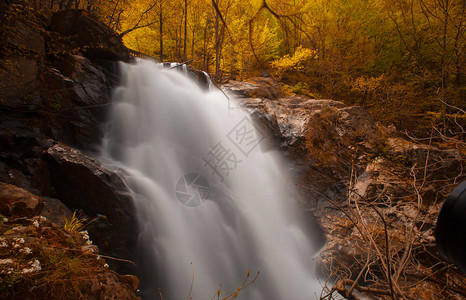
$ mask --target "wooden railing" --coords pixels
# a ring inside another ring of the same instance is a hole
[[[131,56],[146,59],[150,59],[156,61],[158,61],[158,59],[154,57],[137,51],[130,49],[128,49]]]

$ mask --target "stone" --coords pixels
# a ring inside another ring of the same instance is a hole
[[[66,9],[53,14],[49,28],[50,30],[58,33],[65,37],[69,37],[85,52],[87,57],[94,59],[103,59],[129,61],[130,57],[128,49],[123,44],[121,38],[117,34],[102,23],[94,19],[83,10],[77,9]]]
[[[338,121],[340,129],[349,132],[353,132],[361,136],[364,135],[367,139],[377,134],[377,129],[375,125],[375,121],[369,113],[369,112],[362,107],[358,106],[351,106],[349,107],[342,107],[338,109],[340,113]]]
[[[243,98],[253,98],[254,96],[254,92],[255,90],[260,88],[260,85],[258,84],[248,82],[244,82],[232,80],[231,80],[227,83],[222,85],[222,87],[225,91],[227,94],[231,94],[238,97]]]
[[[30,193],[25,190],[9,184],[1,183],[0,181],[0,213],[5,216],[9,218],[13,218],[26,217],[30,218],[40,214],[44,206],[42,199]]]
[[[74,210],[81,209],[87,214],[89,226],[86,227],[89,231],[92,240],[96,242],[103,253],[108,255],[133,260],[137,237],[137,233],[135,211],[132,197],[128,189],[118,174],[107,169],[99,162],[77,150],[62,144],[57,144],[44,151],[43,158],[48,167],[52,189],[57,198],[61,200],[67,207]],[[129,266],[123,265],[123,269]]]
[[[73,212],[64,204],[59,200],[54,198],[42,196],[44,207],[43,212],[42,210],[41,215],[45,217],[50,221],[55,224],[63,228],[65,224],[65,219],[71,220]]]
[[[28,179],[21,171],[14,169],[9,168],[6,164],[0,162],[0,181],[4,182],[5,183],[13,185],[29,190],[32,188]]]
[[[64,73],[51,67],[44,72],[44,80],[42,86],[43,103],[46,108],[43,128],[48,130],[47,135],[59,141],[72,145],[90,148],[99,143],[103,134],[98,126],[103,122],[105,115],[105,111],[110,101],[110,85],[103,71],[89,60],[83,57],[75,55],[67,58],[61,67]]]
[[[78,55],[73,55],[65,60],[63,68],[63,75],[67,78],[71,79],[75,84],[72,88],[76,96],[77,97],[73,97],[73,102],[80,106],[99,105],[108,102],[110,93],[106,77],[103,71],[96,66],[88,59]]]
[[[393,137],[387,139],[388,154],[395,160],[410,166],[417,166],[417,168],[423,168],[427,165],[430,176],[434,176],[440,178],[461,176],[464,167],[462,165],[463,159],[461,151],[457,149],[443,149],[437,146],[418,143],[400,138]]]
[[[325,107],[329,107],[342,108],[346,106],[343,102],[331,100],[329,99],[318,99],[320,100],[312,99],[308,100],[304,99],[304,101],[300,103],[305,109],[312,110],[319,110],[324,108]],[[302,98],[302,95],[301,97],[297,97],[294,98]]]

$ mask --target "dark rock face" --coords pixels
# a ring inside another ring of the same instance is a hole
[[[103,253],[114,257],[132,260],[137,236],[131,196],[117,173],[107,170],[96,161],[73,147],[92,153],[100,143],[102,137],[101,126],[110,103],[111,88],[118,82],[117,60],[130,61],[129,51],[122,43],[118,35],[80,10],[66,10],[56,13],[48,20],[46,16],[33,20],[17,20],[0,29],[0,181],[21,187],[44,199],[46,206],[44,214],[59,225],[63,225],[65,216],[69,218],[72,210],[77,210],[91,220],[97,219],[87,226],[93,241],[98,244]],[[6,215],[23,208],[22,203],[15,206],[2,206]],[[135,272],[129,264],[114,265],[120,270]],[[26,211],[30,213],[35,209],[25,206]]]
[[[128,50],[122,43],[118,36],[104,25],[87,16],[80,10],[64,10],[53,15],[50,27],[57,31],[51,32],[46,30],[43,25],[29,20],[15,20],[0,30],[0,39],[2,43],[0,47],[0,113],[2,113],[2,130],[18,127],[32,128],[37,139],[51,138],[81,148],[89,148],[99,143],[101,138],[101,133],[98,126],[104,118],[105,106],[109,104],[111,87],[115,84],[115,69],[109,61],[118,59],[129,60]],[[57,54],[63,52],[74,53],[79,50],[86,56]],[[12,135],[11,130],[4,134]]]
[[[24,57],[8,60],[0,59],[0,69],[8,70],[4,72],[0,72],[0,105],[6,108],[13,109],[34,109],[38,108],[40,101],[40,97],[37,91],[40,84],[38,79],[39,69],[39,64],[37,60]]]
[[[86,156],[77,150],[62,144],[56,144],[44,153],[44,159],[47,163],[50,176],[50,184],[56,196],[70,208],[81,209],[92,219],[98,218],[89,229],[91,237],[95,239],[102,251],[118,257],[130,258],[136,244],[136,222],[132,197],[126,186],[118,175],[102,166],[99,162]]]
[[[58,199],[42,196],[42,199],[44,203],[44,208],[41,215],[45,217],[53,223],[57,225],[62,228],[65,226],[65,220],[71,220],[73,213],[69,208]]]
[[[40,84],[39,77],[40,67],[44,61],[45,49],[45,41],[38,27],[32,27],[24,21],[17,20],[10,26],[15,29],[7,32],[0,32],[0,40],[1,44],[0,51],[0,105],[12,109],[36,109],[40,101],[38,90]]]
[[[58,33],[65,37],[71,37],[76,42],[78,46],[84,48],[88,57],[94,58],[101,58],[115,60],[129,61],[130,58],[128,49],[123,45],[120,37],[114,32],[110,30],[103,24],[88,16],[84,10],[68,9],[55,13],[52,17],[51,23],[49,29]]]
[[[57,69],[49,68],[45,71],[43,83],[42,87],[43,103],[46,109],[44,121],[46,123],[44,127],[49,131],[45,133],[58,141],[81,147],[89,147],[100,142],[101,138],[101,133],[98,126],[103,122],[105,109],[109,104],[111,85],[102,69],[84,57],[74,55],[67,58],[62,65],[62,72]]]

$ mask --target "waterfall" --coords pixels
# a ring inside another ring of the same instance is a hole
[[[136,64],[122,64],[122,84],[114,90],[112,107],[103,144],[102,159],[107,166],[119,169],[134,196],[140,230],[138,240],[139,262],[142,296],[147,299],[159,299],[157,288],[161,289],[164,299],[172,300],[187,299],[194,273],[191,295],[194,300],[210,300],[220,287],[224,296],[237,290],[251,269],[250,282],[259,269],[260,274],[254,284],[239,292],[239,298],[259,300],[311,299],[321,291],[314,274],[312,257],[315,253],[308,230],[299,221],[293,190],[277,153],[273,151],[263,151],[261,145],[267,142],[268,136],[255,128],[247,113],[236,109],[234,113],[229,112],[227,98],[219,91],[203,91],[186,75],[176,70],[166,69],[151,61],[138,60]]]

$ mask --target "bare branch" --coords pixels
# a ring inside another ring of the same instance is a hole
[[[147,8],[140,16],[140,17],[136,23],[132,28],[126,30],[119,35],[121,37],[122,37],[131,32],[137,29],[138,29],[150,26],[156,23],[158,21],[155,21],[148,23],[144,25],[139,25],[142,20],[144,19],[145,15],[153,9],[157,3],[157,1],[153,1],[155,2]]]

